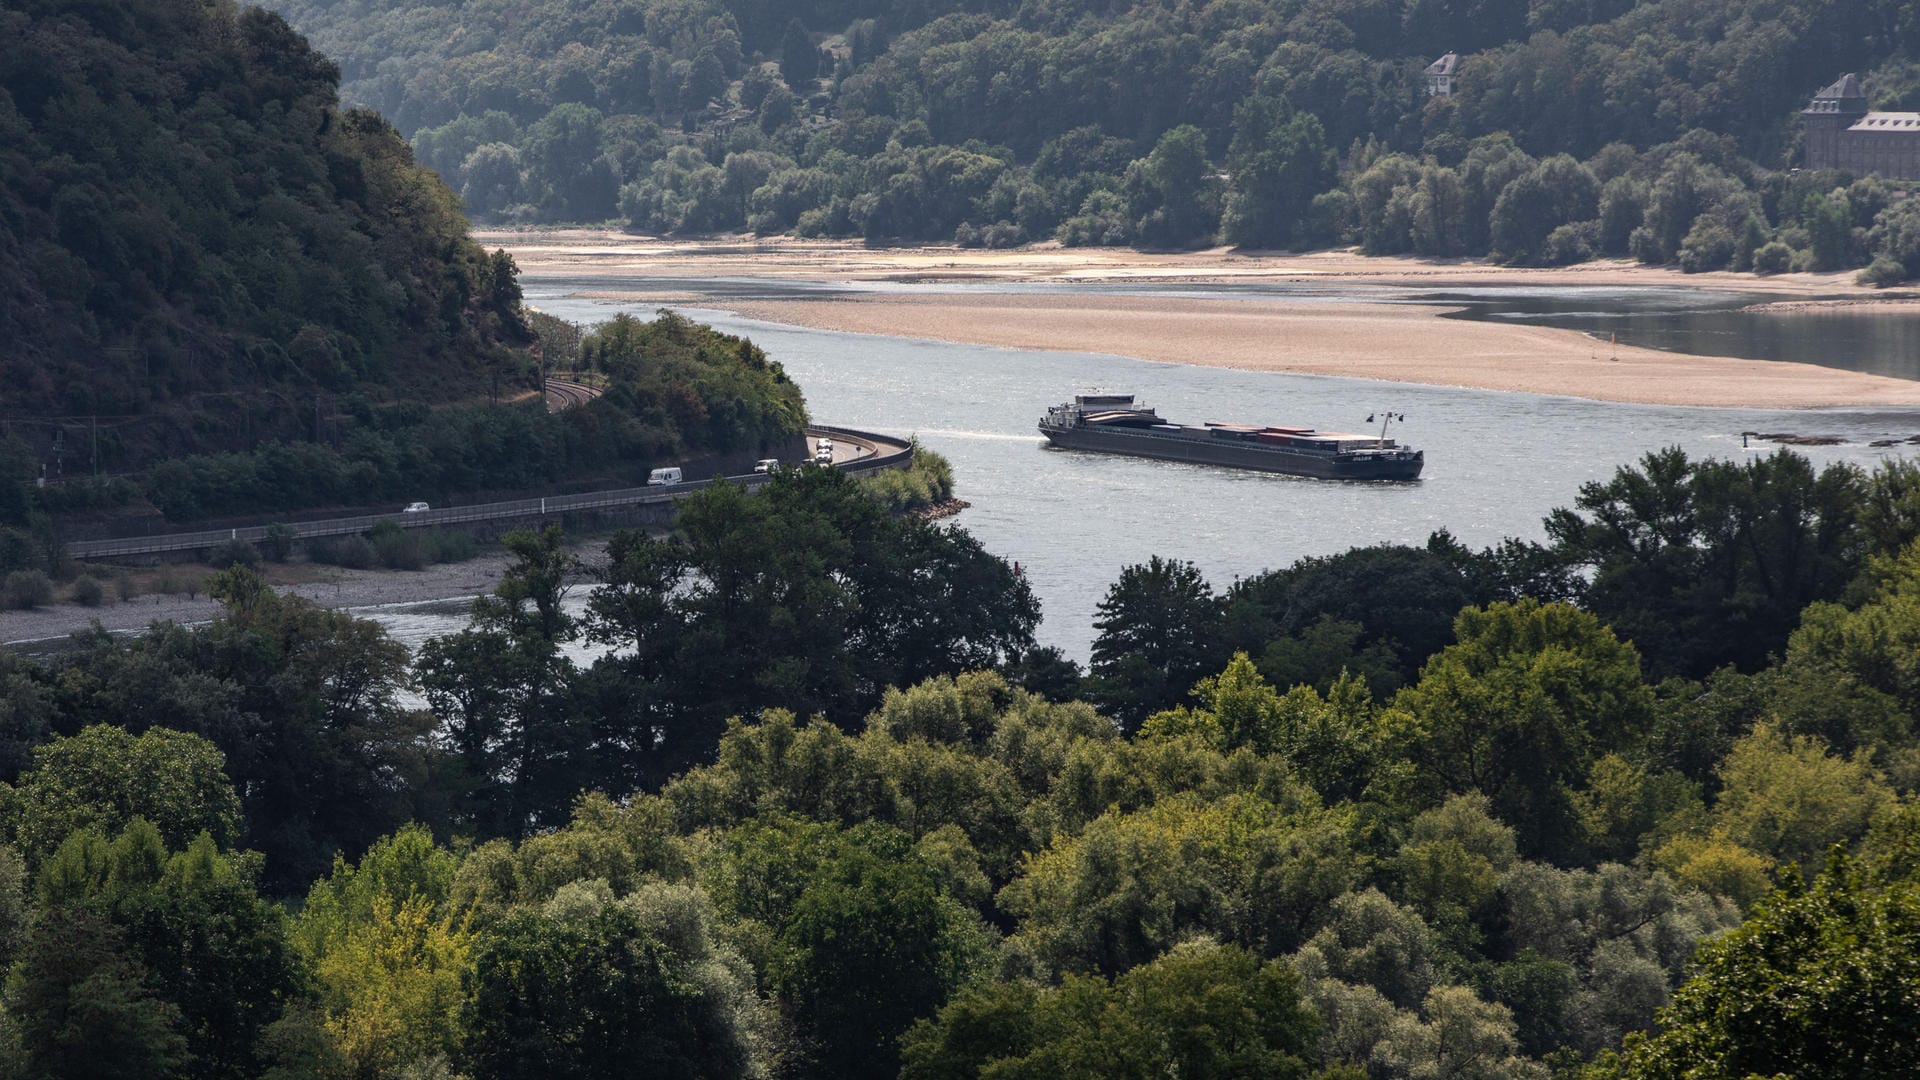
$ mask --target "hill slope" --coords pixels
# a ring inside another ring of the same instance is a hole
[[[105,469],[134,467],[162,453],[249,445],[273,436],[308,434],[342,395],[439,401],[481,394],[524,342],[510,260],[490,257],[469,240],[457,200],[378,115],[336,109],[337,68],[270,11],[224,5],[115,0],[86,5],[26,0],[0,14],[0,222],[1,383],[11,432],[48,462],[84,468],[92,457],[70,445],[97,430]]]
[[[1920,98],[1920,30],[1899,0],[1226,0],[923,0],[909,4],[854,0],[540,0],[449,5],[427,0],[272,0],[346,68],[345,96],[390,115],[478,214],[537,221],[628,219],[641,229],[701,231],[744,227],[950,240],[961,223],[979,231],[1004,221],[1035,240],[1053,232],[1102,187],[1119,192],[1121,174],[1181,124],[1199,128],[1207,158],[1221,163],[1253,106],[1278,101],[1317,120],[1323,147],[1352,158],[1355,144],[1458,161],[1468,140],[1506,131],[1527,154],[1591,156],[1615,141],[1644,150],[1699,128],[1736,138],[1738,152],[1769,168],[1793,163],[1805,99],[1846,69],[1863,71],[1880,107],[1909,107]],[[1423,66],[1448,50],[1462,54],[1452,96],[1428,97]]]

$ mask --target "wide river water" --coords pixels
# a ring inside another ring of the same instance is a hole
[[[1692,455],[1730,457],[1773,451],[1768,443],[1742,448],[1742,430],[1840,435],[1844,445],[1801,448],[1817,465],[1846,460],[1869,466],[1903,451],[1865,445],[1873,439],[1920,434],[1920,410],[1738,410],[1609,404],[1570,398],[1174,365],[1101,355],[1007,349],[802,329],[744,319],[719,309],[730,300],[845,294],[849,287],[754,281],[641,280],[610,278],[529,279],[527,302],[562,318],[592,324],[623,310],[645,317],[665,305],[757,342],[798,380],[818,421],[918,437],[954,464],[960,495],[973,505],[955,519],[990,550],[1019,563],[1044,606],[1040,638],[1085,661],[1097,604],[1123,567],[1156,555],[1193,560],[1216,586],[1300,559],[1378,543],[1418,544],[1442,527],[1476,548],[1510,536],[1539,539],[1547,511],[1572,503],[1580,486],[1659,448],[1678,445]],[[1250,421],[1369,431],[1366,416],[1385,409],[1407,414],[1390,434],[1427,451],[1424,477],[1410,484],[1332,482],[1049,449],[1033,427],[1046,407],[1090,386],[1135,393],[1173,420]],[[1805,322],[1731,311],[1752,296],[1684,289],[1477,290],[1444,294],[1469,306],[1465,317],[1522,319],[1618,335],[1623,342],[1709,353],[1801,360],[1920,378],[1920,322],[1905,316],[1848,317],[1846,334],[1799,329]],[[1128,288],[1134,294],[1260,298],[1281,291],[1328,301],[1426,300],[1435,294],[1359,289],[1181,286]],[[366,610],[411,644],[462,626],[464,603],[438,603]],[[638,298],[609,302],[580,295],[617,291]],[[884,290],[955,288],[893,285]]]

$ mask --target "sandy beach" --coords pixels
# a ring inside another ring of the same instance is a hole
[[[1811,365],[1703,356],[1607,345],[1576,331],[1441,318],[1447,306],[1261,298],[1224,300],[1100,294],[1100,284],[1260,281],[1435,289],[1482,286],[1664,286],[1766,293],[1779,298],[1770,308],[1876,313],[1889,309],[1845,274],[1689,274],[1617,261],[1549,269],[1512,268],[1467,260],[1363,257],[1346,251],[1296,255],[1235,252],[1150,253],[1043,245],[1003,252],[943,247],[870,248],[856,242],[742,238],[695,242],[658,241],[611,232],[573,230],[540,233],[482,232],[480,242],[509,249],[528,278],[632,278],[648,300],[664,296],[645,281],[683,277],[742,277],[855,282],[1053,283],[1086,285],[1086,291],[1040,295],[984,292],[863,295],[804,300],[698,301],[760,319],[815,328],[1028,349],[1106,353],[1160,361],[1549,394],[1633,403],[1772,408],[1920,405],[1920,383]]]

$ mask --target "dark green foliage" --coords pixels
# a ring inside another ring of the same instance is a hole
[[[589,600],[588,637],[618,648],[596,665],[583,693],[605,695],[593,737],[622,748],[600,756],[616,791],[659,782],[711,752],[727,718],[777,706],[850,723],[879,700],[884,689],[945,672],[992,666],[1030,646],[1038,614],[1029,585],[964,531],[912,517],[892,518],[854,479],[834,469],[784,470],[755,496],[721,483],[681,503],[677,536],[664,542],[637,533],[617,535],[609,548],[608,586]]]
[[[559,820],[587,776],[577,772],[587,758],[585,718],[574,715],[567,682],[573,666],[560,649],[579,635],[575,621],[561,606],[576,564],[562,545],[559,527],[549,526],[539,534],[517,530],[502,539],[515,561],[494,593],[476,601],[469,630],[432,641],[423,647],[415,666],[419,682],[463,768],[461,805],[455,808],[455,818],[489,835],[516,836]]]
[[[1222,603],[1193,564],[1153,556],[1147,564],[1126,567],[1100,604],[1091,659],[1089,696],[1128,732],[1139,726],[1151,713],[1183,703],[1197,680],[1221,668],[1228,653],[1221,636]]]
[[[379,626],[262,588],[227,589],[227,617],[193,629],[163,624],[146,636],[124,644],[101,632],[83,639],[81,650],[68,660],[65,731],[103,722],[138,733],[159,726],[203,736],[224,754],[226,774],[240,792],[245,823],[241,844],[267,855],[265,883],[274,892],[301,888],[330,863],[334,850],[356,851],[413,815],[412,789],[424,767],[423,716],[403,710],[396,696],[407,678],[406,649],[387,638]],[[249,570],[233,571],[257,583]]]
[[[345,444],[273,443],[251,452],[187,457],[162,462],[147,472],[144,486],[151,501],[176,522],[240,513],[404,502],[478,492],[524,491],[589,480],[638,484],[652,465],[682,453],[760,449],[797,434],[807,420],[802,394],[780,366],[751,343],[666,312],[650,324],[622,315],[586,336],[579,346],[582,362],[610,376],[604,395],[585,405],[550,414],[538,401],[515,407],[478,406],[432,410],[409,406],[359,410]],[[329,556],[324,544],[315,546],[321,560],[364,566],[357,553]]]
[[[73,832],[89,829],[111,836],[137,818],[152,824],[169,845],[183,846],[203,832],[226,844],[240,833],[240,804],[223,769],[223,755],[204,738],[156,727],[135,737],[122,728],[101,724],[34,749],[34,764],[7,794],[5,837],[36,867]]]
[[[633,226],[660,233],[748,230],[1001,246],[1054,237],[1071,244],[1303,246],[1362,242],[1368,251],[1452,255],[1496,253],[1513,262],[1557,264],[1626,253],[1692,270],[1749,268],[1752,252],[1808,215],[1807,194],[1829,199],[1834,183],[1775,198],[1809,177],[1792,174],[1807,96],[1847,69],[1865,70],[1877,108],[1913,99],[1916,40],[1897,0],[1787,4],[1774,0],[1539,0],[1402,0],[1331,4],[1122,4],[1053,0],[938,0],[891,6],[824,0],[545,0],[514,20],[484,6],[282,0],[285,10],[349,68],[347,94],[395,117],[425,159],[465,193],[471,210],[512,220],[605,217],[609,189]],[[1826,228],[1815,262],[1880,254],[1920,271],[1905,249]],[[1450,96],[1429,96],[1420,70],[1445,49],[1461,53]],[[1890,200],[1847,195],[1845,216],[1866,230]],[[1386,157],[1408,165],[1371,199],[1360,177]],[[1525,152],[1514,170],[1474,149],[1495,140]],[[1513,185],[1496,241],[1488,229],[1498,200]],[[1669,160],[1682,151],[1694,160],[1670,183]],[[1335,176],[1329,149],[1346,153],[1344,176]],[[568,139],[546,137],[563,120]]]
[[[724,1003],[710,1001],[684,961],[644,926],[635,912],[623,905],[608,905],[593,913],[566,919],[520,910],[495,927],[474,959],[471,996],[461,1016],[468,1035],[466,1054],[475,1080],[583,1080],[622,1075],[659,1077],[663,1080],[718,1080],[745,1075],[746,1061],[722,1011]]]
[[[36,569],[24,569],[11,572],[0,583],[0,606],[10,609],[31,609],[50,603],[53,598],[53,583],[45,573]]]
[[[76,13],[61,5],[33,3],[0,13],[9,59],[0,72],[0,274],[10,283],[0,304],[0,327],[10,343],[0,367],[12,409],[33,415],[113,418],[100,443],[103,466],[141,465],[153,452],[245,445],[273,436],[312,435],[321,398],[352,391],[446,399],[485,389],[477,358],[491,358],[525,343],[516,311],[495,301],[513,282],[470,240],[452,192],[414,162],[398,133],[372,112],[336,110],[337,69],[276,15],[256,8],[135,3]],[[86,440],[92,430],[83,418],[67,436]]]
[[[304,989],[303,974],[287,942],[282,912],[255,896],[251,860],[221,852],[204,833],[180,851],[170,851],[153,826],[138,818],[110,842],[95,832],[74,832],[41,870],[36,881],[36,897],[44,911],[71,913],[42,920],[27,948],[29,958],[53,945],[42,936],[69,933],[97,935],[93,949],[117,951],[124,960],[102,959],[102,1015],[88,1018],[89,1024],[116,1024],[137,1040],[124,1051],[150,1061],[179,1054],[179,1042],[164,1038],[174,1016],[184,1041],[186,1073],[199,1077],[239,1079],[255,1075],[255,1046],[262,1033]],[[65,1009],[57,983],[38,990],[39,1009]],[[66,990],[68,1002],[83,997],[85,981]],[[107,1047],[92,1047],[86,1053],[111,1053]],[[101,923],[117,932],[100,936]],[[9,1012],[23,1008],[10,999]]]
[[[34,1078],[123,1077],[133,1080],[162,1080],[189,1060],[179,1007],[155,995],[149,971],[131,955],[120,928],[90,912],[55,908],[41,916],[34,927],[29,947],[7,982],[6,1002],[20,1045],[24,1075]]]
[[[1382,694],[1412,680],[1426,659],[1453,641],[1453,618],[1464,607],[1493,597],[1467,571],[1473,556],[1461,552],[1382,545],[1325,557],[1312,557],[1236,582],[1227,597],[1226,627],[1231,646],[1253,655],[1267,677],[1285,687],[1296,681],[1318,682],[1321,674],[1337,674],[1341,662],[1368,673],[1373,690]],[[1326,664],[1332,672],[1286,659],[1304,649],[1329,647],[1335,651]],[[1324,619],[1355,628],[1338,644],[1325,637],[1331,627]],[[1318,633],[1320,641],[1305,640]]]
[[[1639,648],[1654,679],[1675,674],[1698,678],[1727,663],[1750,671],[1781,650],[1800,610],[1812,601],[1836,597],[1858,569],[1863,552],[1856,521],[1865,481],[1858,469],[1836,464],[1817,473],[1805,458],[1787,451],[1743,462],[1692,461],[1677,448],[1646,455],[1639,468],[1622,467],[1611,481],[1585,484],[1574,508],[1557,510],[1546,520],[1549,533],[1564,559],[1593,571],[1579,601]]]
[[[1743,926],[1701,947],[1691,977],[1660,1016],[1661,1032],[1631,1041],[1614,1075],[1635,1080],[1786,1075],[1811,1080],[1912,1075],[1920,1066],[1920,979],[1912,960],[1920,948],[1920,891],[1909,849],[1907,860],[1851,859],[1837,854],[1810,885],[1794,881],[1762,902]]]
[[[105,597],[105,590],[97,578],[86,576],[75,581],[70,594],[72,601],[85,607],[98,607]]]
[[[898,830],[870,826],[854,829],[805,877],[779,932],[779,949],[770,974],[774,986],[791,1002],[799,1029],[813,1043],[813,1065],[821,1074],[860,1080],[882,1080],[899,1074],[897,1039],[915,1020],[930,1015],[971,972],[966,915],[940,888],[932,869],[914,854],[909,838]]]
[[[1102,979],[1070,976],[1059,987],[1039,989],[1020,983],[989,984],[961,995],[934,1020],[920,1023],[905,1038],[901,1080],[969,1080],[988,1075],[995,1077],[1145,1080],[1160,1076],[1305,1078],[1310,1075],[1319,1023],[1312,1009],[1301,1000],[1298,978],[1284,965],[1229,946],[1195,942],[1123,974],[1110,985]]]
[[[209,566],[222,569],[233,566],[252,567],[257,566],[260,560],[259,550],[251,542],[234,539],[210,549],[205,559]]]

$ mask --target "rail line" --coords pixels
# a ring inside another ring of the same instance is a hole
[[[544,381],[548,412],[556,412],[589,402],[601,394],[602,390],[584,384],[567,380],[549,378]]]
[[[409,528],[543,517],[572,512],[672,502],[715,483],[712,479],[667,486],[650,486],[498,502],[423,511],[376,514],[284,524],[299,539],[363,533],[385,521]],[[270,523],[213,530],[71,542],[65,546],[71,558],[85,559],[196,550],[235,540],[256,542],[266,538]],[[906,467],[911,458],[911,445],[903,439],[833,426],[814,425],[804,431],[808,442],[824,437],[856,447],[856,456],[833,466],[852,474]],[[753,474],[720,478],[754,490],[766,482],[766,476]]]

